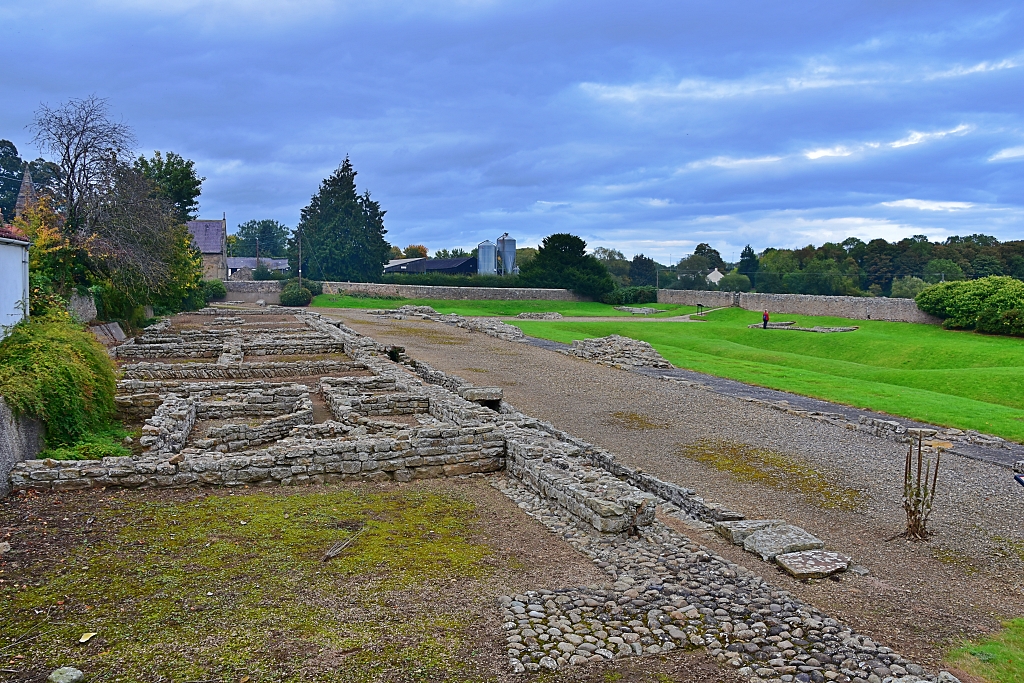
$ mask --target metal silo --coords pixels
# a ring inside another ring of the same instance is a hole
[[[516,273],[516,240],[509,237],[507,232],[497,240],[497,251],[501,258],[502,270],[501,275],[510,275]]]
[[[477,265],[479,275],[496,275],[496,248],[494,244],[489,241],[485,241],[478,244]]]

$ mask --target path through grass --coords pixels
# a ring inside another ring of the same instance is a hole
[[[528,335],[564,342],[616,333],[651,343],[665,358],[677,366],[735,380],[962,429],[974,429],[1024,443],[1024,340],[945,330],[936,326],[776,314],[775,320],[793,320],[802,326],[860,326],[856,332],[822,334],[780,330],[747,329],[747,324],[759,322],[759,313],[732,308],[710,313],[704,323],[650,322],[514,321]]]

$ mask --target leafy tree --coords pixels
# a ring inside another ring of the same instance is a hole
[[[520,281],[524,286],[570,289],[580,295],[597,299],[614,289],[614,282],[603,264],[593,256],[586,254],[586,244],[584,240],[571,234],[559,233],[544,238],[536,256],[523,266],[520,271]]]
[[[160,196],[160,188],[141,171],[120,159],[130,159],[134,135],[126,125],[112,121],[108,115],[106,101],[93,96],[79,100],[73,99],[53,109],[44,105],[37,111],[32,126],[38,146],[56,156],[59,171],[51,191],[52,204],[46,207],[55,213],[54,225],[27,217],[26,228],[45,232],[45,253],[37,259],[47,269],[41,273],[50,277],[60,294],[67,294],[75,286],[93,287],[104,316],[135,324],[142,321],[142,305],[151,303],[169,308],[188,307],[200,297],[201,260],[170,202]]]
[[[401,259],[405,257],[402,250],[396,246],[390,246],[389,255],[389,260]]]
[[[377,202],[372,200],[368,191],[358,195],[355,182],[356,172],[347,156],[337,170],[321,183],[318,193],[312,197],[310,204],[302,210],[299,227],[290,244],[289,255],[293,270],[297,270],[297,239],[300,234],[302,239],[302,272],[312,278],[321,281],[379,281],[390,253],[390,245],[383,239],[386,232],[383,221],[385,213]]]
[[[603,263],[617,284],[621,286],[627,286],[631,284],[630,270],[631,262],[625,258],[624,254],[620,251],[604,247],[598,247],[593,252],[593,256]]]
[[[748,276],[735,270],[724,276],[718,284],[720,291],[741,292],[746,292],[750,290],[751,286],[751,282]]]
[[[460,248],[454,248],[452,249],[445,249],[437,250],[434,255],[434,259],[450,259],[471,257],[470,253]],[[519,251],[517,250],[517,255]]]
[[[538,252],[538,249],[533,247],[516,248],[516,260],[517,266],[521,269],[524,264],[534,258]]]
[[[173,152],[168,152],[165,158],[160,151],[155,151],[153,157],[148,159],[144,156],[139,156],[135,162],[134,169],[153,182],[157,189],[159,196],[171,203],[176,220],[181,223],[197,219],[198,203],[202,183],[207,178],[196,175],[193,160],[188,160]]]
[[[725,263],[719,252],[706,243],[699,243],[694,250],[694,255],[706,258],[711,269],[717,269],[724,272],[726,268]]]
[[[942,281],[952,281],[964,279],[964,273],[960,266],[953,261],[948,259],[933,259],[927,263],[923,272],[924,278],[927,282],[934,283]]]
[[[657,265],[654,260],[642,254],[639,254],[634,256],[630,264],[629,273],[630,281],[632,286],[655,286],[657,279]]]
[[[403,253],[404,258],[428,258],[428,249],[423,245],[408,245],[405,249]]]
[[[259,256],[268,258],[284,256],[287,251],[289,228],[283,224],[273,219],[264,219],[260,220],[250,220],[237,226],[237,240],[234,250],[236,256],[253,257],[257,255],[257,246]]]
[[[921,278],[910,276],[906,276],[902,278],[898,278],[893,281],[890,296],[893,298],[904,298],[913,299],[930,285]]]

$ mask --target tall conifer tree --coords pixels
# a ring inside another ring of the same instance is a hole
[[[347,156],[341,166],[329,177],[322,182],[317,194],[313,196],[309,205],[302,210],[300,225],[291,241],[289,259],[294,269],[298,258],[297,238],[302,235],[302,275],[315,280],[372,282],[379,281],[383,273],[383,268],[389,257],[390,246],[384,238],[386,232],[383,222],[385,211],[381,210],[379,203],[372,200],[368,191],[358,195],[355,182],[356,172]]]

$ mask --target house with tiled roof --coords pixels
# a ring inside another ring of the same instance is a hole
[[[226,217],[219,220],[200,220],[190,221],[186,224],[194,243],[202,254],[203,262],[203,279],[217,279],[228,280]]]

